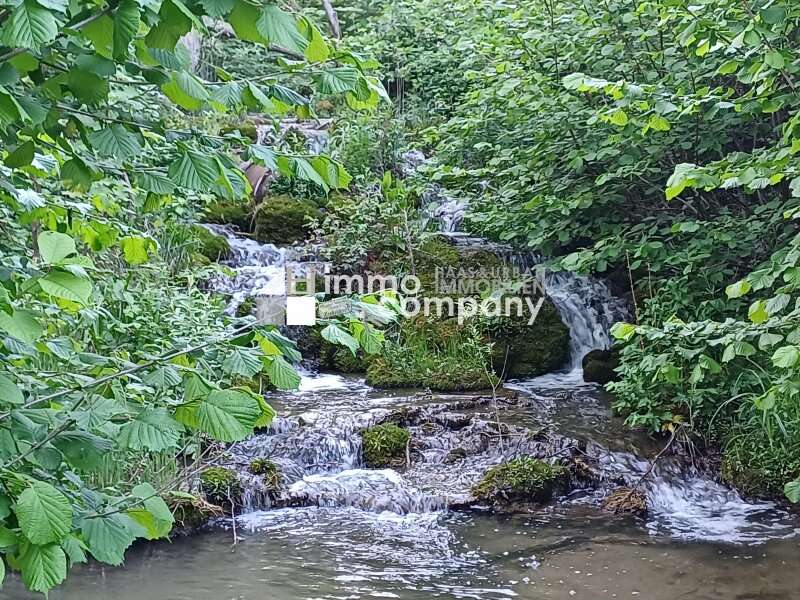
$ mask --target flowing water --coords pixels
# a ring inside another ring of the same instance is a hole
[[[609,411],[607,398],[597,386],[580,382],[580,357],[589,349],[609,346],[608,328],[621,309],[601,282],[556,273],[547,277],[547,290],[572,333],[572,358],[563,373],[512,383],[497,398],[478,394],[436,395],[421,390],[377,391],[357,378],[332,374],[304,375],[298,392],[269,395],[279,415],[268,430],[231,447],[227,464],[240,472],[245,509],[195,535],[165,543],[144,543],[130,550],[124,569],[91,564],[77,568],[67,584],[50,595],[62,600],[193,600],[425,598],[475,599],[620,598],[727,600],[771,600],[796,598],[800,586],[798,520],[770,503],[748,502],[714,481],[682,455],[664,457],[645,481],[648,509],[647,518],[611,514],[600,509],[601,500],[616,486],[638,482],[664,444],[630,431]],[[488,467],[518,454],[583,461],[588,472],[552,505],[517,514],[499,514],[476,504],[470,489]],[[231,240],[233,274],[212,283],[233,295],[232,307],[253,294],[283,294],[284,264],[303,259],[294,251],[240,239],[230,229],[214,227]],[[381,470],[364,469],[359,429],[389,419],[403,423],[413,434],[406,465]],[[265,456],[279,465],[284,481],[277,492],[247,470],[249,462]],[[0,598],[28,599],[17,578],[10,576]]]

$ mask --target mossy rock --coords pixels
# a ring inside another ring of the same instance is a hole
[[[248,467],[249,472],[255,475],[259,475],[263,476],[263,481],[266,487],[271,490],[275,490],[279,488],[283,479],[282,475],[277,465],[272,461],[266,458],[257,458],[252,461]]]
[[[602,385],[617,380],[618,376],[615,370],[619,365],[618,352],[611,350],[598,350],[591,351],[584,356],[582,360],[583,376],[584,381],[598,383]]]
[[[254,236],[259,242],[287,245],[302,241],[309,235],[308,222],[313,219],[318,219],[322,216],[316,205],[309,201],[294,199],[286,195],[267,198],[256,209]]]
[[[443,462],[445,464],[452,464],[460,461],[466,458],[468,454],[465,448],[452,448],[444,457]]]
[[[382,468],[400,464],[405,460],[406,448],[411,436],[408,430],[400,427],[393,423],[385,423],[363,430],[361,434],[364,462],[369,468]]]
[[[197,225],[191,228],[199,244],[198,252],[212,262],[216,262],[231,257],[231,251],[230,245],[225,237],[213,233],[204,227]]]
[[[235,505],[240,503],[242,488],[235,470],[223,467],[211,467],[200,473],[200,482],[203,493],[208,501],[221,506],[230,506],[232,502]]]
[[[553,465],[529,456],[522,456],[490,468],[479,483],[473,487],[472,492],[476,499],[483,502],[546,502],[553,498],[554,493],[566,483],[569,473],[568,469],[560,465]]]
[[[505,366],[505,376],[510,378],[536,376],[557,370],[567,362],[569,357],[569,330],[563,322],[553,304],[549,301],[545,301],[532,325],[528,325],[528,315],[494,318],[491,325],[487,327],[487,339],[493,343],[492,354],[493,367],[497,373],[502,373]]]
[[[252,208],[249,203],[222,201],[215,201],[206,206],[204,220],[209,223],[228,225],[235,225],[240,231],[247,232],[251,232],[253,219]]]
[[[256,303],[254,297],[247,297],[236,309],[236,313],[235,313],[237,317],[244,317],[252,315],[254,311]]]
[[[399,342],[387,342],[381,355],[371,357],[367,365],[366,376],[367,383],[377,388],[400,388],[423,387],[438,391],[467,391],[484,390],[490,388],[494,380],[490,372],[487,377],[489,348],[487,344],[482,340],[466,325],[458,323],[457,319],[442,319],[428,318],[421,315],[401,323]]]
[[[626,487],[622,487],[615,490],[603,501],[602,506],[605,510],[615,513],[624,513],[644,516],[647,511],[647,501],[646,494],[638,489]]]
[[[437,276],[437,269],[440,276],[446,276],[448,272],[457,273],[481,272],[490,273],[502,268],[505,264],[502,258],[488,250],[456,246],[444,236],[437,236],[424,241],[414,253],[416,272],[421,284],[420,296],[445,296],[456,297],[460,295],[457,291],[437,290],[436,280]],[[397,258],[408,266],[408,256]]]

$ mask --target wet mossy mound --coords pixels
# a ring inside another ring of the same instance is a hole
[[[478,501],[492,503],[520,503],[533,502],[540,503],[549,501],[558,490],[565,487],[569,474],[568,468],[558,465],[553,465],[529,456],[522,456],[490,468],[479,483],[473,487],[472,492]]]
[[[569,330],[550,301],[544,301],[533,323],[528,325],[529,315],[493,318],[486,328],[488,340],[492,343],[492,362],[495,372],[504,374],[506,378],[536,376],[557,370],[567,362],[569,357]]]
[[[458,323],[456,319],[429,319],[419,316],[402,323],[396,337],[387,341],[381,355],[371,358],[367,367],[366,376],[367,383],[377,388],[390,388],[423,387],[439,391],[461,391],[488,389],[495,380],[488,367],[489,347],[475,327]]]
[[[245,317],[253,314],[256,306],[255,298],[251,297],[247,297],[236,309],[236,313],[235,313],[237,317]]]
[[[404,463],[407,445],[410,439],[409,431],[392,423],[385,423],[363,430],[361,433],[364,462],[369,468],[383,468]]]
[[[309,225],[310,220],[321,218],[321,213],[313,202],[296,199],[283,195],[267,198],[256,208],[254,236],[260,243],[271,243],[281,245],[291,244],[305,240],[310,232]]]
[[[721,477],[724,482],[736,488],[743,494],[750,497],[784,499],[784,484],[800,477],[800,447],[796,444],[788,445],[777,442],[770,442],[763,430],[758,429],[745,432],[738,432],[724,448],[721,465]]]
[[[210,261],[214,262],[227,259],[231,256],[231,249],[227,239],[223,236],[215,234],[204,227],[197,225],[192,227],[192,231],[199,245],[198,249],[198,253]]]
[[[265,458],[256,458],[249,464],[248,469],[251,474],[256,475],[260,475],[266,488],[271,490],[275,490],[279,488],[283,480],[282,475],[278,467],[272,460]]]
[[[200,480],[201,488],[206,499],[212,503],[221,506],[227,506],[239,504],[242,491],[241,483],[239,481],[237,473],[231,469],[223,467],[211,467],[200,473]]]
[[[251,204],[247,203],[224,201],[216,201],[207,205],[203,219],[209,223],[225,225],[235,225],[240,231],[247,232],[251,231],[253,217]]]

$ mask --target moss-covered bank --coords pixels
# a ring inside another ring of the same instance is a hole
[[[283,245],[296,243],[305,239],[310,234],[309,221],[321,218],[321,212],[314,203],[305,200],[296,199],[283,195],[266,198],[256,209],[255,220],[254,236],[259,242]]]

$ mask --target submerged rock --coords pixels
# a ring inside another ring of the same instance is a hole
[[[559,488],[565,488],[569,475],[569,470],[561,465],[548,463],[530,456],[521,456],[490,468],[479,483],[472,488],[472,492],[478,501],[494,503],[519,502],[525,503],[530,502],[540,503],[549,501]]]
[[[406,449],[411,436],[408,430],[397,426],[393,423],[384,423],[365,430],[361,432],[363,448],[364,463],[370,468],[380,468],[389,466],[393,464],[401,464],[405,459]]]
[[[647,501],[646,494],[637,488],[621,487],[615,490],[603,501],[602,506],[604,509],[615,513],[628,513],[643,516],[647,513]]]

